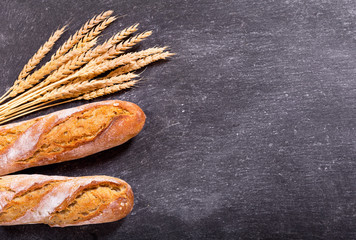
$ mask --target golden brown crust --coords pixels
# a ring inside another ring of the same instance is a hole
[[[45,223],[51,226],[60,227],[102,223],[107,222],[116,221],[128,215],[133,207],[134,199],[131,187],[125,182],[119,179],[107,176],[69,177],[37,175],[13,175],[0,178],[0,225],[11,225]]]
[[[11,131],[17,133],[16,137],[12,137],[0,149],[0,175],[6,174],[31,167],[44,165],[77,159],[117,146],[125,142],[139,133],[143,127],[145,120],[145,115],[141,109],[133,103],[113,100],[114,101],[104,101],[85,105],[56,112],[45,116],[20,123],[1,126],[0,131],[5,133]]]
[[[6,148],[14,142],[18,138],[20,134],[27,130],[30,126],[34,124],[36,121],[34,118],[33,120],[27,121],[22,124],[15,126],[14,126],[10,128],[6,128],[4,127],[0,129],[0,152],[4,149]]]

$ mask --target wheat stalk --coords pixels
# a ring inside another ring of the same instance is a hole
[[[3,124],[10,121],[20,117],[23,116],[27,115],[34,112],[47,108],[70,102],[73,101],[77,100],[75,99],[71,99],[69,100],[60,102],[48,105],[45,105],[51,103],[49,102],[43,103],[21,111],[16,112],[12,114],[2,118],[0,118],[0,124]]]
[[[20,110],[27,109],[35,105],[70,98],[75,98],[81,95],[86,92],[94,91],[104,87],[111,86],[125,82],[129,81],[138,76],[138,75],[131,73],[127,74],[102,80],[94,80],[90,81],[78,82],[66,85],[48,92],[42,96],[34,100],[11,110],[9,110],[2,116],[7,116],[11,115],[16,112],[19,112]]]
[[[53,102],[55,101],[47,102],[43,103],[26,109],[15,113],[8,116],[2,120],[0,118],[0,124],[3,124],[10,121],[15,119],[29,114],[38,111],[51,107],[53,107],[62,104],[68,103],[73,101],[82,100],[89,100],[117,92],[123,90],[131,88],[139,81],[137,80],[133,80],[124,83],[107,87],[94,91],[91,92],[78,97],[48,105],[48,104]]]
[[[144,32],[125,40],[132,34],[137,31],[138,24],[133,25],[117,33],[100,45],[95,46],[97,38],[104,29],[117,18],[111,17],[112,11],[107,11],[93,18],[74,34],[54,53],[49,61],[31,74],[40,61],[50,50],[55,42],[66,28],[58,29],[30,60],[13,85],[0,101],[12,97],[14,98],[0,105],[0,124],[42,109],[77,100],[88,100],[125,89],[133,87],[139,80],[132,80],[139,75],[132,72],[161,59],[166,59],[174,54],[166,51],[166,47],[160,48],[151,48],[136,52],[126,53],[124,52],[151,35],[151,31]]]

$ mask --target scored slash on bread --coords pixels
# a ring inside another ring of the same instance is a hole
[[[31,167],[50,164],[77,159],[117,146],[127,141],[138,134],[143,127],[145,120],[145,115],[141,109],[135,104],[129,102],[114,100],[93,103],[52,113],[41,117],[18,123],[0,126],[0,175],[3,175]]]
[[[55,227],[60,227],[102,223],[116,221],[125,217],[131,212],[134,202],[134,197],[130,186],[121,179],[105,176],[70,177],[37,175],[11,175],[0,178],[0,225],[8,225],[31,224],[43,223]]]

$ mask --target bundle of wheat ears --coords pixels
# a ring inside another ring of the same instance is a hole
[[[154,48],[136,52],[124,53],[129,49],[152,34],[151,30],[134,36],[130,36],[137,31],[138,24],[128,27],[110,38],[100,45],[96,45],[98,35],[117,18],[112,16],[113,11],[107,11],[89,20],[56,51],[47,62],[40,67],[37,67],[40,62],[51,49],[64,32],[67,26],[55,31],[48,40],[34,55],[23,68],[13,85],[0,99],[0,124],[4,123],[27,114],[46,108],[57,105],[77,100],[88,100],[129,88],[133,87],[137,82],[138,75],[132,72],[161,59],[166,59],[174,54],[166,51],[166,47]]]

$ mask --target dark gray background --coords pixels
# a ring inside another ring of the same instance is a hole
[[[122,178],[132,185],[135,195],[135,206],[131,214],[122,221],[106,224],[59,229],[41,225],[5,227],[0,228],[1,239],[247,239],[356,239],[356,145],[355,141],[356,93],[356,2],[352,0],[288,1],[215,0],[197,1],[156,0],[104,1],[21,1],[3,0],[0,4],[0,79],[3,93],[10,86],[25,63],[57,27],[70,23],[70,29],[64,35],[62,42],[88,19],[104,10],[113,9],[116,14],[123,16],[105,31],[105,38],[138,21],[142,30],[153,30],[154,34],[137,49],[167,45],[177,55],[170,60],[151,65],[142,74],[143,81],[135,89],[94,100],[119,99],[131,101],[139,105],[147,115],[146,125],[139,135],[124,145],[80,160],[27,170],[22,172],[74,176],[104,174]],[[21,120],[30,118],[84,103],[77,102],[36,113]]]

